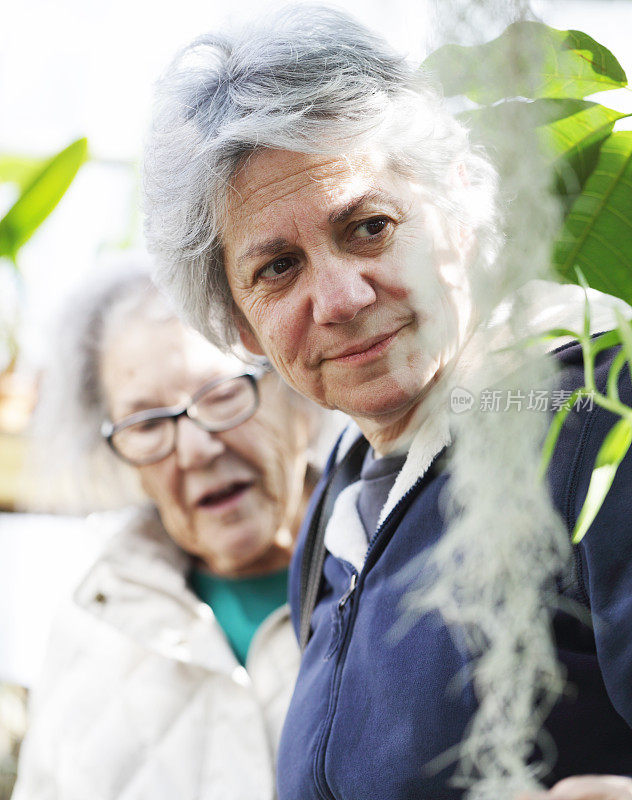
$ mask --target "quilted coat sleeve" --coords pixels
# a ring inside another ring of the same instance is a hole
[[[94,789],[91,785],[88,770],[82,768],[77,755],[87,749],[91,733],[99,721],[95,715],[98,708],[105,709],[120,677],[126,667],[117,653],[117,634],[69,602],[57,615],[53,625],[41,675],[30,695],[27,733],[20,751],[17,781],[12,800],[85,800],[90,797],[96,800]],[[120,671],[111,671],[111,680],[105,679],[99,663],[107,659],[111,665],[113,656],[120,661]]]

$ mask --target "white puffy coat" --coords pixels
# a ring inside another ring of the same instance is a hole
[[[193,594],[185,584],[189,558],[169,540],[155,514],[136,514],[105,550],[54,624],[42,680],[32,694],[30,727],[23,745],[14,800],[271,800],[274,796],[275,750],[298,668],[299,654],[286,606],[267,617],[252,641],[245,669],[239,664],[210,608]]]

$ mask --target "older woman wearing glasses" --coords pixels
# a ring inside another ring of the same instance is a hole
[[[15,799],[100,800],[273,799],[274,752],[298,666],[298,652],[286,607],[287,568],[306,498],[306,450],[314,419],[308,403],[288,389],[266,368],[246,369],[239,359],[224,354],[178,321],[142,272],[111,280],[74,304],[62,327],[67,341],[59,346],[65,366],[44,389],[42,416],[58,420],[58,441],[66,435],[68,449],[83,447],[83,477],[100,456],[112,472],[121,464],[129,481],[137,480],[150,503],[127,514],[121,529],[83,581],[55,626],[43,678],[33,697],[31,724],[23,749]]]

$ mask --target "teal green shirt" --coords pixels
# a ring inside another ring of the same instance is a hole
[[[224,578],[194,568],[190,573],[189,582],[192,589],[199,598],[210,606],[215,616],[225,633],[234,652],[241,664],[245,664],[249,646],[256,631],[265,618],[278,608],[287,602],[287,590],[288,570],[244,578]]]

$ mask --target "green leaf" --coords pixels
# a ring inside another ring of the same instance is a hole
[[[563,337],[571,337],[574,339],[580,339],[581,335],[575,331],[561,327],[559,328],[555,328],[549,329],[538,336],[534,337],[541,341],[545,341]]]
[[[604,333],[597,337],[591,340],[591,349],[594,358],[599,352],[617,345],[621,343],[620,333],[616,330],[612,330]]]
[[[614,479],[617,469],[628,451],[632,442],[632,422],[627,418],[623,418],[616,423],[607,434],[600,448],[591,477],[587,495],[577,520],[573,534],[572,540],[574,544],[579,543],[586,533],[601,508]]]
[[[632,299],[632,221],[630,213],[632,206],[632,131],[614,132],[602,145],[597,163],[565,221],[555,246],[553,261],[558,272],[566,280],[575,281],[574,268],[580,266],[590,285],[594,288],[614,295],[631,303]]]
[[[618,382],[619,375],[626,361],[626,351],[621,348],[613,360],[608,373],[607,384],[607,397],[619,403]]]
[[[519,121],[531,128],[537,128],[542,142],[551,157],[556,158],[571,151],[579,144],[596,139],[604,138],[617,120],[631,115],[608,108],[595,102],[578,99],[541,98],[536,100],[507,100],[492,106],[484,106],[462,112],[457,117],[476,133],[500,130],[505,136],[509,127],[516,123],[516,115],[519,115]]]
[[[566,111],[567,115],[538,126],[536,132],[542,151],[555,170],[562,186],[576,192],[583,186],[597,163],[599,152],[599,145],[611,134],[616,121],[630,115],[607,108],[599,104],[580,100],[557,100],[545,99],[533,103],[556,106],[559,111]]]
[[[617,321],[617,330],[620,334],[624,352],[628,363],[631,378],[632,380],[632,329],[630,321],[625,319],[619,310],[620,309],[614,308]]]
[[[630,115],[585,100],[545,98],[533,101],[513,100],[460,113],[459,117],[471,131],[472,138],[488,148],[492,157],[496,151],[502,153],[507,141],[507,132],[515,129],[526,130],[533,129],[545,160],[553,171],[558,190],[563,195],[578,194],[596,164],[601,143],[611,134],[615,122]]]
[[[590,305],[588,295],[589,285],[583,273],[579,267],[575,265],[575,271],[578,283],[582,287],[584,294],[584,304],[583,327],[583,337],[586,342],[588,342],[590,338],[591,323],[590,318]]]
[[[608,380],[606,392],[609,398],[618,403],[619,401],[619,386],[618,388],[619,376],[626,361],[626,357],[625,350],[620,350],[613,359],[608,372]]]
[[[19,249],[30,237],[56,206],[74,178],[78,170],[87,158],[87,139],[80,139],[70,145],[47,162],[26,187],[18,199],[0,222],[0,256],[7,256],[14,260]]]
[[[546,330],[541,333],[525,337],[507,346],[496,349],[492,352],[500,354],[521,351],[537,345],[542,345],[552,340],[564,337],[570,337],[575,340],[581,339],[581,334],[566,328],[555,328]]]
[[[6,154],[0,154],[0,182],[9,182],[18,184],[21,188],[25,188],[32,180],[37,171],[46,163],[46,159]]]
[[[527,103],[534,111],[534,122],[538,129],[538,136],[545,152],[553,159],[570,156],[579,149],[583,150],[589,145],[607,138],[616,121],[632,115],[617,111],[591,101],[572,99],[554,99],[546,98]]]
[[[462,94],[481,104],[496,102],[504,98],[516,97],[537,98],[545,97],[562,98],[582,98],[586,95],[627,85],[626,74],[610,51],[586,34],[575,30],[561,31],[537,22],[523,21],[512,24],[497,38],[485,44],[473,46],[445,45],[430,55],[423,63],[423,69],[433,71],[442,83],[445,94],[449,96]]]
[[[557,442],[560,433],[568,415],[578,398],[582,393],[584,389],[580,388],[574,391],[568,399],[556,412],[552,420],[547,433],[543,447],[538,472],[541,479],[545,476]]]
[[[587,293],[590,288],[590,286],[585,276],[580,267],[576,266],[575,268],[575,272],[578,283],[583,289],[587,300]]]

